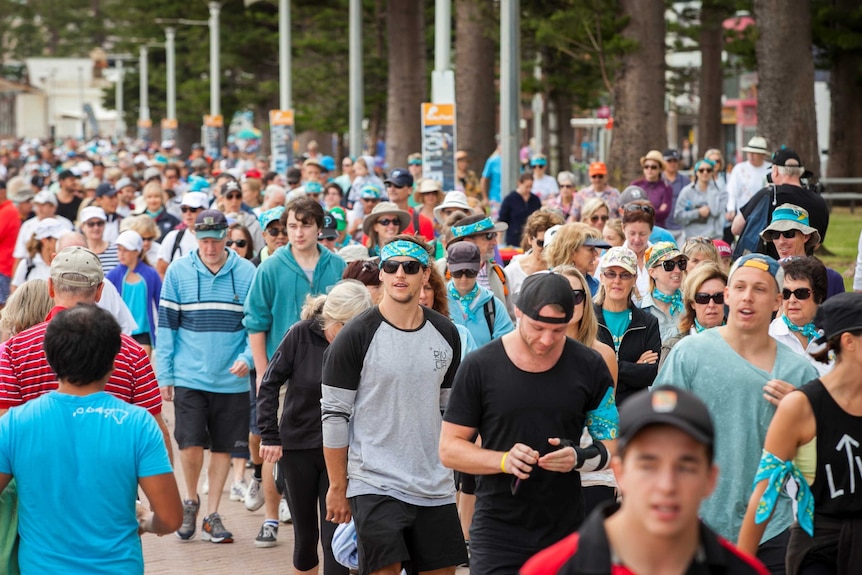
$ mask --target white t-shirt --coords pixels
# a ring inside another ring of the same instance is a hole
[[[199,248],[197,242],[195,235],[190,230],[186,229],[180,241],[179,247],[174,254],[175,259],[181,257]],[[158,259],[169,263],[173,260],[171,256],[179,230],[173,230],[166,235],[161,244]]]
[[[734,167],[727,182],[727,189],[728,197],[727,212],[737,211],[744,207],[755,193],[764,187],[766,183],[765,178],[771,169],[771,165],[767,161],[760,167],[754,167],[749,161],[744,161]]]
[[[40,220],[34,216],[22,223],[16,242],[13,254],[13,258],[18,259],[24,259],[28,257],[28,253],[26,245],[31,238]],[[59,215],[51,216],[60,222],[66,227],[68,231],[73,231],[74,227],[71,221],[64,217]]]
[[[558,184],[555,178],[546,174],[540,178],[533,180],[532,193],[538,196],[543,202],[554,196],[559,195],[559,189]]]
[[[39,279],[47,280],[50,276],[50,267],[44,261],[40,254],[36,253],[31,262],[27,257],[21,259],[14,272],[11,282],[11,286],[19,287],[28,280]],[[32,265],[32,267],[28,274],[28,267]]]

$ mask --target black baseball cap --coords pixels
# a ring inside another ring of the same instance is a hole
[[[804,167],[800,157],[792,148],[783,147],[772,154],[772,164],[777,166]],[[792,163],[788,165],[789,160]]]
[[[399,168],[391,170],[389,177],[383,183],[391,183],[393,186],[401,188],[406,187],[411,187],[414,182],[413,177],[408,170]]]
[[[117,190],[111,183],[105,182],[98,185],[95,192],[95,197],[113,196],[117,194]]]
[[[62,171],[58,174],[58,180],[60,181],[64,180],[68,178],[76,178],[80,177],[78,176],[73,172],[72,171],[67,169]]]
[[[846,332],[853,332],[862,330],[862,294],[849,292],[835,295],[829,298],[818,307],[813,324],[823,333],[813,342],[819,344],[826,343],[831,339]]]
[[[575,304],[571,286],[567,278],[561,275],[553,272],[537,272],[527,277],[522,284],[520,292],[517,297],[516,306],[525,315],[536,321],[554,324],[564,324],[569,322],[573,315]],[[565,318],[541,316],[540,311],[547,305],[560,305],[565,312]]]
[[[481,255],[479,249],[474,243],[468,242],[457,242],[448,246],[447,251],[447,264],[450,271],[455,272],[467,269],[477,271],[481,268]]]
[[[323,219],[323,226],[319,232],[318,239],[338,239],[337,221],[331,213],[326,212]]]
[[[682,431],[697,441],[711,448],[714,446],[715,436],[713,422],[707,407],[697,396],[685,390],[670,386],[659,386],[638,393],[628,399],[624,405],[619,408],[620,425],[619,432],[619,441],[621,449],[646,427],[657,424],[670,425]]]

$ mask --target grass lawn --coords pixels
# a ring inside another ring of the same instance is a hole
[[[857,253],[860,234],[862,230],[862,209],[858,208],[855,214],[851,214],[848,207],[834,207],[831,211],[826,243],[824,244],[825,250],[821,249],[816,255],[828,266],[843,274],[847,291],[852,291],[853,275]]]

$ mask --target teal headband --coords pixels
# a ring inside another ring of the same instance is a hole
[[[772,222],[783,221],[790,221],[799,223],[810,228],[809,218],[807,212],[801,209],[787,208],[776,208],[773,213],[772,218]]]
[[[414,242],[406,240],[396,240],[387,244],[382,248],[380,257],[382,262],[395,257],[409,257],[418,260],[423,266],[427,266],[429,262],[429,255],[427,251],[418,244]]]
[[[468,236],[487,231],[494,231],[494,224],[490,217],[488,217],[474,223],[462,226],[453,226],[451,230],[454,239],[462,238]]]

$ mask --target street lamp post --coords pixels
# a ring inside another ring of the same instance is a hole
[[[208,2],[210,18],[209,21],[210,43],[210,116],[217,116],[221,114],[220,107],[220,63],[219,59],[220,51],[219,42],[220,38],[219,31],[220,2]]]
[[[363,153],[363,133],[362,124],[364,113],[364,87],[363,76],[362,31],[362,0],[350,0],[349,9],[349,147],[351,156],[358,157]]]
[[[500,56],[501,78],[500,113],[501,159],[501,194],[505,195],[516,187],[519,166],[518,157],[518,141],[520,109],[520,0],[509,0],[501,3],[501,52]]]
[[[137,135],[139,140],[147,140],[151,124],[148,100],[148,47],[146,44],[139,47],[139,109],[138,130]]]

